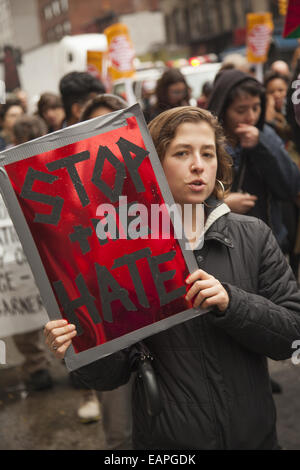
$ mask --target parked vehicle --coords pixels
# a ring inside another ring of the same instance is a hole
[[[160,67],[162,68],[152,68],[145,70],[137,71],[133,79],[127,80],[122,79],[115,82],[113,86],[113,92],[125,99],[131,104],[138,102],[143,109],[145,99],[149,99],[153,102],[156,83],[166,68]],[[216,63],[204,63],[195,67],[187,65],[180,67],[180,70],[185,77],[187,82],[191,89],[191,97],[194,104],[201,93],[203,84],[207,81],[213,81],[222,64],[218,62]]]
[[[41,93],[48,92],[58,93],[58,87],[60,79],[67,73],[73,71],[87,71],[87,51],[94,51],[105,52],[107,49],[107,40],[105,34],[81,34],[83,35],[66,36],[59,41],[43,45],[22,54],[22,62],[18,67],[21,86],[28,95],[30,108],[34,107]],[[5,73],[2,69],[2,77]]]

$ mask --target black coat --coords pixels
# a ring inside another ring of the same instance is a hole
[[[281,206],[282,202],[292,202],[300,191],[300,174],[299,170],[286,151],[283,142],[273,129],[269,125],[265,125],[260,132],[259,141],[256,147],[249,149],[233,148],[227,145],[227,150],[233,159],[234,167],[234,180],[231,188],[232,192],[247,192],[258,197],[255,206],[248,211],[247,215],[255,216],[267,223],[272,230],[279,244],[284,252],[288,242],[287,237],[288,232],[283,222],[282,211]]]
[[[284,147],[284,143],[272,128],[264,123],[265,107],[266,107],[264,93],[261,97],[261,113],[256,126],[259,130],[259,140],[257,146],[250,148],[242,148],[238,145],[235,149],[228,145],[227,149],[233,159],[234,169],[232,192],[247,192],[258,197],[255,205],[247,214],[261,219],[270,226],[281,248],[286,251],[288,242],[288,232],[283,222],[282,217],[281,201],[293,201],[300,191],[300,171],[287,152]],[[256,83],[255,79],[237,70],[227,70],[217,76],[208,106],[208,109],[216,115],[222,124],[228,105],[228,97],[232,89],[246,81],[251,80]]]
[[[207,313],[144,340],[154,358],[153,364],[159,384],[163,407],[162,413],[155,417],[150,417],[146,411],[144,391],[140,379],[135,380],[133,395],[133,442],[136,449],[271,449],[277,447],[275,423],[276,416],[269,379],[266,356],[276,360],[288,359],[293,352],[292,345],[293,341],[300,338],[300,294],[291,271],[271,231],[262,221],[255,218],[229,213],[215,221],[206,234],[203,250],[194,252],[200,267],[221,281],[229,293],[230,301],[228,309],[222,314],[217,311]],[[98,390],[112,389],[128,381],[130,374],[129,348],[77,370],[77,374],[87,385]]]

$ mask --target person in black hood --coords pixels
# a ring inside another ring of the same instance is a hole
[[[222,71],[216,78],[213,90],[207,108],[218,117],[224,128],[227,140],[227,150],[233,158],[234,166],[234,179],[232,187],[232,191],[225,200],[233,212],[255,216],[261,219],[270,226],[282,250],[286,252],[287,236],[287,230],[282,221],[280,201],[286,201],[295,199],[300,191],[300,171],[290,158],[284,147],[283,142],[272,128],[265,124],[265,113],[266,103],[264,87],[254,78],[237,70]]]

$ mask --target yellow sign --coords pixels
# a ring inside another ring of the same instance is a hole
[[[278,0],[278,7],[280,15],[285,16],[287,14],[288,0]]]
[[[133,64],[135,53],[130,37],[128,29],[126,25],[121,23],[117,23],[105,29],[104,34],[106,34],[108,43],[108,73],[113,81],[123,78],[129,78],[133,76],[135,72],[135,69]]]
[[[262,63],[266,62],[271,39],[272,32],[274,27],[272,19],[272,14],[268,12],[266,13],[251,13],[247,14],[247,58],[248,62],[253,63]]]
[[[101,80],[102,76],[103,66],[104,53],[99,51],[89,51],[88,49],[87,54],[87,71],[91,74],[97,78]]]

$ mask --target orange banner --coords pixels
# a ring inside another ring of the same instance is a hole
[[[100,51],[92,51],[88,50],[87,53],[87,71],[92,75],[101,80],[102,76],[103,64],[104,53]]]
[[[133,61],[134,61],[135,53],[127,26],[121,23],[117,23],[105,29],[104,34],[106,34],[108,43],[108,73],[113,81],[123,78],[129,78],[133,76],[135,72]]]
[[[272,17],[272,13],[266,12],[268,13],[251,13],[247,14],[247,58],[248,62],[253,63],[262,63],[266,62],[271,39],[272,32],[274,28]]]

